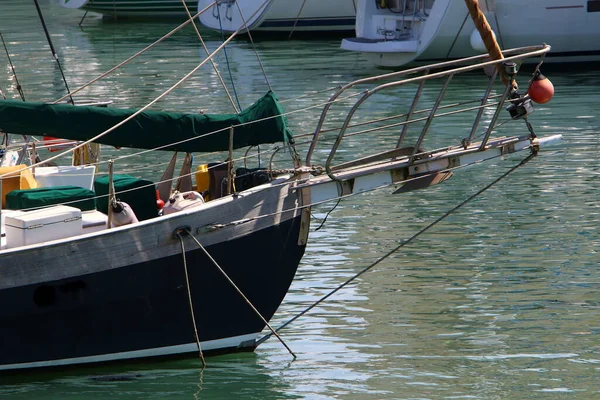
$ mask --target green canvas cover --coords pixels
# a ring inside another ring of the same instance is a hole
[[[207,114],[189,114],[154,111],[145,111],[95,142],[120,147],[191,152],[208,152],[229,150],[229,127],[234,126],[233,148],[239,148],[277,142],[292,142],[292,135],[288,128],[283,111],[274,93],[269,92],[252,105],[238,114],[211,115]],[[87,106],[75,106],[67,104],[52,104],[6,100],[0,100],[0,130],[9,133],[31,135],[45,135],[79,141],[86,141],[109,129],[133,114],[137,110]],[[211,134],[217,130],[219,134]]]
[[[130,206],[139,221],[157,217],[158,211],[156,197],[156,189],[154,183],[150,181],[136,178],[132,176],[123,174],[116,174],[112,176],[117,199],[126,203]],[[106,214],[108,213],[109,176],[103,176],[95,179],[94,184],[95,191],[98,197],[96,201],[98,210]]]
[[[58,187],[41,188],[21,190],[14,190],[6,194],[6,206],[8,209],[21,210],[44,207],[46,206],[62,204],[78,208],[82,211],[95,210],[96,206],[95,201],[96,194],[91,190],[75,186],[56,186]]]

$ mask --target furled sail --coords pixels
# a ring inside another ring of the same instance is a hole
[[[274,93],[268,92],[265,96],[238,114],[222,114],[218,115],[144,111],[129,121],[97,140],[98,143],[121,147],[191,152],[202,152],[223,151],[229,148],[230,126],[234,127],[233,147],[237,148],[268,143],[283,142],[288,143],[293,141],[283,110]],[[28,135],[46,135],[80,141],[88,140],[107,130],[133,114],[136,110],[62,104],[54,104],[6,100],[0,102],[0,130],[4,132]]]

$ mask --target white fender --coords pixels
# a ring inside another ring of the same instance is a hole
[[[135,214],[129,205],[125,202],[117,201],[115,205],[111,205],[112,209],[111,227],[116,227],[139,222]]]
[[[470,37],[470,44],[473,49],[474,50],[480,53],[484,53],[488,51],[487,50],[479,32],[476,28],[471,34]],[[492,31],[492,34],[495,39],[496,35],[494,31]]]
[[[204,200],[201,194],[195,191],[191,191],[187,192],[174,192],[166,203],[162,210],[164,215],[170,214],[176,212],[189,208],[198,206],[204,204]]]

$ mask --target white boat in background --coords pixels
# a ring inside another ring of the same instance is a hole
[[[331,0],[327,1],[311,0],[218,0],[212,8],[199,16],[199,20],[203,26],[218,31],[230,33],[245,27],[251,31],[280,32],[353,31],[355,26],[356,0]],[[198,11],[213,4],[214,0],[198,0]]]
[[[485,49],[469,15],[464,0],[357,0],[356,37],[342,40],[341,49],[361,52],[374,64],[386,67],[397,67],[415,63],[428,63],[460,58],[483,53]],[[481,1],[480,5],[502,48],[520,47],[544,41],[552,46],[552,50],[546,57],[546,62],[579,62],[600,61],[600,42],[592,39],[600,36],[600,1],[572,0],[534,0],[526,2],[514,0]]]
[[[109,17],[134,18],[162,18],[187,17],[187,12],[181,0],[162,0],[158,1],[138,0],[59,0],[60,4],[64,7],[69,8],[81,9],[85,11],[95,12]],[[197,1],[185,1],[187,8],[195,14]]]

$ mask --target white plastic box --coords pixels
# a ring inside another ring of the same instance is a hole
[[[35,167],[35,178],[39,187],[70,186],[76,186],[88,189],[89,190],[93,190],[93,185],[95,173],[95,166],[58,166],[54,167]]]
[[[6,240],[6,247],[11,248],[74,236],[82,233],[82,221],[81,210],[77,208],[60,205],[28,212],[22,211],[14,212],[6,216],[5,220]]]
[[[107,229],[107,224],[108,216],[96,210],[82,212],[82,216],[83,234],[88,233],[95,232]]]
[[[0,210],[1,215],[0,220],[0,249],[2,249],[6,248],[6,242],[5,231],[6,233],[5,224],[5,220],[7,216],[16,213],[21,212],[19,211],[5,209],[1,209],[3,210]]]

